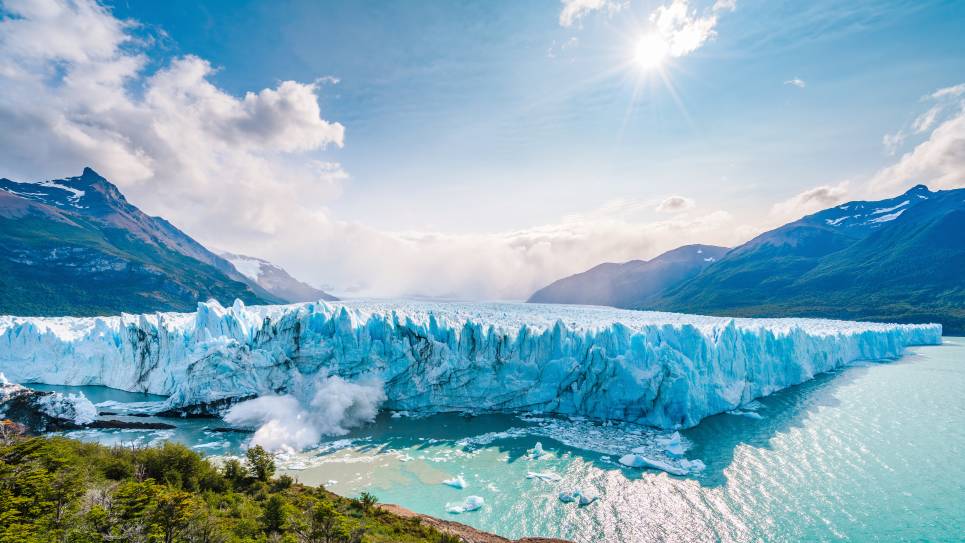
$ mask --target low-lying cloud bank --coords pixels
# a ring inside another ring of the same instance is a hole
[[[251,441],[251,445],[259,445],[270,451],[297,451],[316,445],[324,436],[343,435],[353,428],[374,420],[382,403],[386,400],[382,382],[374,378],[353,383],[336,376],[323,378],[306,392],[275,396],[264,396],[236,404],[224,415],[224,420],[232,426],[255,429]]]

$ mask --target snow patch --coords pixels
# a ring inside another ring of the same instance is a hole
[[[896,212],[887,215],[883,215],[867,222],[871,223],[883,223],[892,221],[896,219],[906,210],[902,209]]]
[[[900,203],[892,207],[875,209],[871,214],[874,215],[892,212],[893,211],[908,205],[910,202],[909,200],[905,200]]]

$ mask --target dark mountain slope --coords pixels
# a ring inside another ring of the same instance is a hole
[[[261,289],[254,290],[231,265],[164,220],[146,215],[128,202],[116,187],[87,167],[81,176],[39,183],[22,183],[0,178],[0,313],[27,315],[86,315],[163,310],[193,310],[198,301],[214,298],[228,304],[238,297],[247,303],[264,303],[278,300]]]
[[[607,263],[599,265],[585,272],[561,279],[534,293],[528,301],[534,303],[559,303],[601,305],[611,305],[621,307],[633,307],[648,303],[665,291],[693,277],[728,252],[726,248],[704,245],[687,245],[662,254],[648,261],[636,260],[621,264]]]

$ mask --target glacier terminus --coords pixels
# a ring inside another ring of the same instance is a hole
[[[809,319],[745,319],[622,310],[605,307],[499,303],[371,302],[325,302],[249,307],[239,301],[227,308],[213,301],[199,304],[195,313],[161,313],[92,318],[0,317],[0,370],[11,382],[102,386],[168,396],[152,411],[182,414],[226,414],[228,422],[257,427],[273,420],[276,410],[297,411],[303,438],[296,444],[307,447],[322,434],[336,434],[372,418],[382,408],[413,413],[461,412],[502,412],[556,414],[631,422],[666,429],[691,427],[707,416],[733,410],[756,399],[852,362],[897,359],[907,346],[941,344],[942,326],[885,324]]]

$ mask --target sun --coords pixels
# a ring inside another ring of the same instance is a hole
[[[633,59],[637,66],[645,70],[651,70],[660,67],[669,55],[669,46],[665,40],[660,36],[655,34],[651,34],[642,37],[637,42],[634,51]]]

